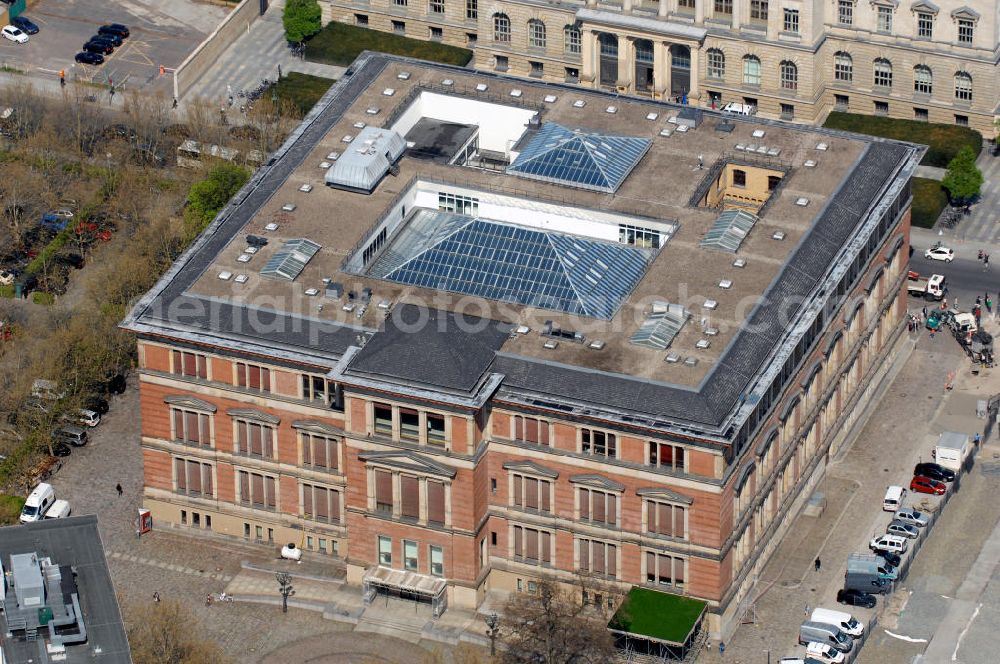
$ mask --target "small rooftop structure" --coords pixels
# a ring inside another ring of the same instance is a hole
[[[571,129],[553,121],[543,125],[506,171],[525,177],[576,187],[611,193],[617,191],[628,175],[650,148],[652,141],[645,138],[612,135],[578,129]]]
[[[743,241],[757,221],[758,217],[744,210],[736,209],[728,209],[721,213],[711,228],[700,242],[700,247],[715,248],[734,253],[738,250]]]
[[[682,305],[663,302],[654,302],[652,312],[630,339],[631,344],[662,350],[668,347],[691,315]]]
[[[702,621],[707,607],[706,602],[694,598],[633,586],[607,626],[620,648],[639,653],[674,660],[684,659],[695,644],[698,633],[703,627]]]
[[[406,149],[406,142],[396,131],[367,126],[351,141],[351,145],[326,173],[325,182],[329,186],[370,194],[383,178],[394,166]]]
[[[262,276],[293,281],[302,271],[310,260],[321,248],[318,244],[307,239],[300,238],[287,241],[270,259],[260,273]]]

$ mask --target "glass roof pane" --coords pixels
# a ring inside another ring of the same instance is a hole
[[[658,302],[653,305],[654,311],[643,323],[630,339],[630,343],[656,349],[666,349],[671,343],[691,314],[680,305]]]
[[[758,217],[744,210],[729,209],[722,212],[700,242],[701,247],[721,249],[730,252],[736,252],[758,219]]]
[[[285,279],[291,281],[295,279],[302,271],[311,258],[320,250],[321,246],[307,239],[298,238],[286,241],[284,245],[271,257],[260,272],[261,276]]]

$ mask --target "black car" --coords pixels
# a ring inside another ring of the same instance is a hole
[[[53,454],[57,457],[66,457],[70,455],[72,451],[71,447],[65,443],[61,442],[53,442],[52,446],[52,450]]]
[[[85,400],[84,407],[88,410],[93,411],[101,415],[106,415],[109,411],[109,405],[108,401],[100,396],[95,395]]]
[[[94,42],[90,41],[82,46],[83,51],[105,55],[113,52],[113,46],[106,42]]]
[[[97,30],[100,34],[114,34],[124,39],[129,37],[130,32],[127,26],[116,23],[103,25]]]
[[[932,479],[945,482],[952,482],[955,478],[955,472],[936,463],[926,462],[917,464],[914,469],[914,475],[920,475]]]
[[[90,41],[106,41],[117,47],[122,45],[123,39],[115,33],[98,33],[90,38]]]
[[[112,41],[106,38],[102,35],[98,35],[91,37],[87,43],[104,44],[112,49],[112,53],[116,45]]]
[[[899,554],[885,551],[878,553],[878,555],[883,558],[888,565],[898,568],[901,562],[901,558]]]
[[[39,27],[26,17],[22,16],[19,16],[11,19],[10,23],[24,32],[29,35],[36,35],[39,31]]]
[[[104,58],[102,54],[95,52],[83,51],[75,54],[75,61],[79,63],[94,65],[100,65],[104,63]]]
[[[876,605],[876,599],[874,595],[853,589],[840,589],[837,594],[837,602],[843,604],[855,606],[861,606],[867,608],[874,608]]]

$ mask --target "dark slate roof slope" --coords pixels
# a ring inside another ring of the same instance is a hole
[[[495,321],[433,309],[411,304],[401,304],[395,308],[383,327],[364,346],[351,361],[347,369],[346,374],[375,374],[381,379],[397,380],[469,393],[473,391],[486,373],[496,353],[510,334],[511,326]]]

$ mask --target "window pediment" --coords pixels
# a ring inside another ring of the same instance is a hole
[[[187,395],[174,395],[164,398],[164,402],[172,406],[213,413],[217,412],[217,407],[209,402]]]
[[[876,288],[881,277],[885,269],[885,264],[880,264],[875,270],[869,280],[868,284],[866,286],[865,291],[868,295]]]
[[[439,463],[414,452],[402,451],[389,451],[385,452],[370,452],[359,454],[359,459],[364,462],[427,475],[446,477],[450,479],[456,477],[457,471],[452,467]]]
[[[541,465],[532,461],[522,460],[524,461],[510,461],[503,464],[503,470],[512,470],[544,477],[554,479],[558,478],[559,474],[558,472]]]
[[[864,297],[858,294],[845,308],[844,322],[848,326],[850,326],[854,318],[864,305]]]
[[[834,351],[838,342],[843,335],[843,330],[837,330],[830,338],[828,342],[824,351],[824,356],[828,358]]]
[[[934,14],[934,15],[938,14],[940,10],[938,6],[926,0],[919,0],[916,2],[912,3],[910,7],[912,12],[920,12]]]
[[[636,493],[643,498],[660,499],[672,502],[689,505],[693,503],[693,499],[690,497],[667,488],[662,487],[639,488]]]
[[[895,257],[897,253],[902,247],[906,239],[901,235],[899,235],[889,248],[885,254],[886,258],[885,259],[887,263],[891,263]]]
[[[621,492],[625,490],[625,485],[607,478],[598,475],[590,474],[584,475],[575,475],[568,477],[571,483],[583,485],[599,489],[616,492]]]
[[[755,450],[755,455],[758,457],[764,457],[771,445],[777,438],[780,430],[779,425],[775,425],[763,436],[761,441],[757,446]]]
[[[982,17],[979,13],[967,6],[964,6],[952,11],[950,14],[953,19],[964,19],[973,21],[977,21]]]
[[[786,421],[791,414],[794,408],[799,402],[801,398],[801,392],[796,394],[786,402],[780,413],[779,418],[782,422]]]
[[[803,389],[808,389],[812,382],[822,369],[822,361],[817,359],[812,363],[807,371],[803,374],[803,378],[801,382]]]
[[[871,0],[870,5],[877,7],[884,7],[891,8],[894,10],[898,7],[899,3],[898,0]]]
[[[755,467],[753,463],[748,463],[741,472],[734,487],[735,493],[737,494],[741,493],[753,472]]]
[[[336,427],[317,420],[296,420],[291,423],[292,428],[310,433],[332,436],[344,436],[344,431]]]
[[[269,424],[276,425],[280,423],[280,418],[256,409],[228,409],[227,414],[235,418],[247,419]]]

